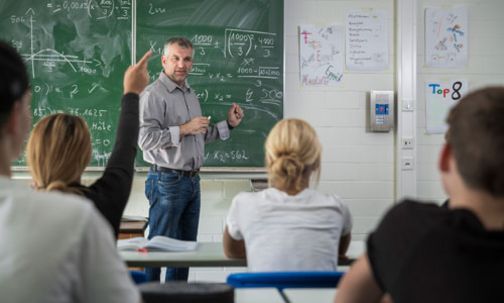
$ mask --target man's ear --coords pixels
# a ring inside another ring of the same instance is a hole
[[[439,163],[438,165],[441,172],[445,173],[450,171],[450,160],[453,155],[451,146],[447,143],[446,142],[443,146],[440,154]]]

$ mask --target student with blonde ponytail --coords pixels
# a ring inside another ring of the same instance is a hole
[[[321,160],[321,145],[314,129],[305,121],[297,119],[286,119],[277,123],[271,131],[265,143],[266,163],[270,188],[257,193],[241,193],[234,198],[227,217],[223,240],[225,254],[229,257],[247,259],[249,271],[282,271],[315,270],[324,271],[337,270],[338,256],[344,256],[349,245],[352,220],[348,209],[335,194],[323,194],[309,188],[312,179],[319,181]]]
[[[147,62],[152,53],[149,50],[137,64],[130,67],[124,75],[124,94],[122,99],[121,110],[115,144],[102,177],[89,186],[81,185],[81,175],[91,159],[92,150],[90,133],[85,121],[80,117],[62,113],[53,114],[42,118],[35,126],[29,138],[27,148],[27,162],[33,178],[33,185],[37,190],[48,191],[61,191],[84,196],[93,202],[96,207],[110,224],[117,238],[119,231],[120,221],[130,194],[134,172],[134,161],[136,153],[136,145],[139,129],[139,95],[148,84],[149,78],[147,70]]]

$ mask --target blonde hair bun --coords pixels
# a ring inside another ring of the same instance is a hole
[[[307,182],[313,172],[317,172],[317,179],[319,175],[321,152],[321,145],[314,129],[305,121],[298,119],[285,119],[278,122],[270,132],[265,143],[266,163],[268,170],[270,182],[273,186],[286,189],[292,189],[300,191]]]
[[[294,178],[300,175],[303,171],[305,166],[296,155],[281,155],[272,163],[271,170],[273,174],[286,178]]]

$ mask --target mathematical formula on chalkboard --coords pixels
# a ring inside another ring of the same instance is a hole
[[[208,145],[204,155],[206,166],[262,166],[264,157],[262,145],[269,130],[283,115],[283,0],[187,0],[182,3],[167,0],[136,1],[132,0],[48,0],[37,2],[29,0],[5,0],[0,3],[0,39],[10,42],[23,57],[30,75],[33,99],[32,106],[34,122],[51,113],[65,112],[84,117],[92,134],[93,153],[91,166],[102,167],[106,165],[114,143],[121,98],[123,72],[131,64],[133,49],[138,54],[152,48],[154,55],[149,65],[151,80],[157,79],[161,70],[160,58],[165,40],[171,36],[186,36],[192,41],[194,48],[194,64],[188,80],[200,99],[203,113],[224,120],[227,107],[236,101],[246,112],[246,118],[229,141]],[[25,166],[25,158],[13,163],[19,166]],[[146,166],[139,155],[137,161],[140,166]]]

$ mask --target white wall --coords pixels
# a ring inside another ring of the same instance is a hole
[[[394,202],[394,133],[371,133],[366,131],[367,96],[370,90],[395,90],[394,69],[394,0],[368,1],[347,1],[285,0],[285,92],[284,104],[285,108],[285,117],[293,117],[305,119],[315,127],[323,145],[322,177],[319,187],[320,191],[339,194],[349,206],[354,219],[353,238],[363,239],[374,226],[385,210]],[[303,24],[313,24],[319,26],[334,24],[345,25],[346,11],[361,8],[384,9],[389,12],[389,32],[390,66],[388,70],[380,72],[345,72],[340,85],[330,87],[320,86],[302,86],[299,77],[298,25]]]
[[[442,189],[437,168],[437,162],[439,151],[444,140],[442,135],[427,135],[425,131],[425,97],[423,86],[425,81],[433,79],[444,79],[463,78],[468,80],[470,90],[493,84],[504,85],[504,62],[503,58],[504,38],[504,19],[502,15],[504,8],[504,1],[500,0],[467,0],[463,1],[449,0],[436,1],[428,0],[419,0],[417,8],[418,16],[418,45],[418,83],[417,142],[418,152],[417,173],[418,195],[422,199],[440,202],[445,200],[446,196]],[[457,69],[437,69],[425,67],[424,24],[424,12],[426,7],[435,7],[446,8],[461,4],[467,4],[469,13],[469,62],[465,68]]]

